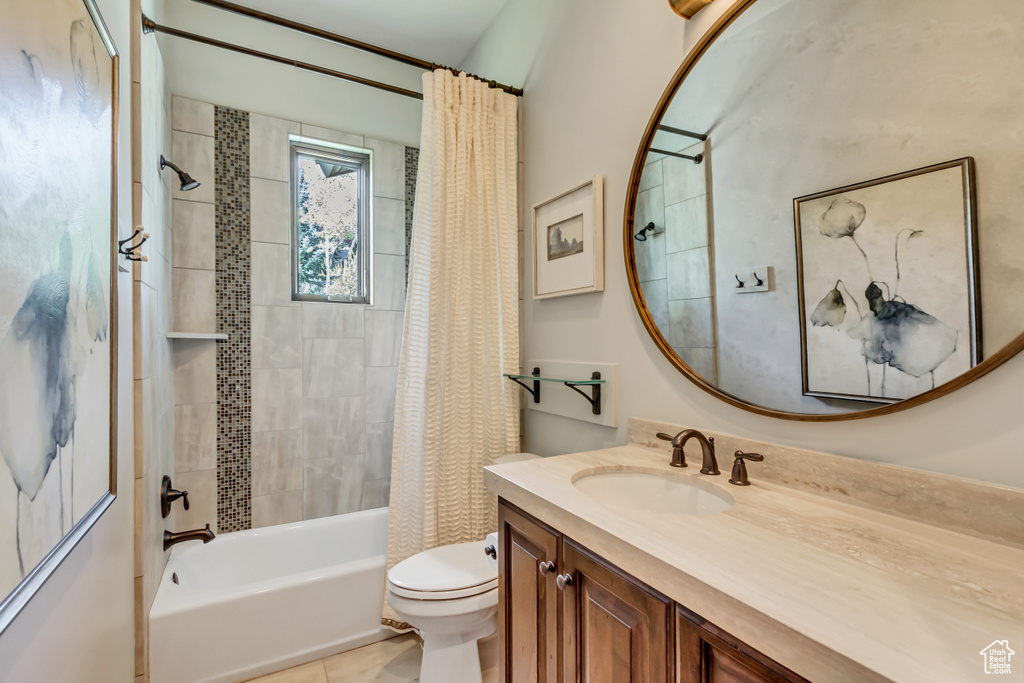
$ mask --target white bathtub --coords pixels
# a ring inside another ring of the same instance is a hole
[[[191,541],[173,547],[150,613],[150,681],[154,683],[226,683],[250,678],[374,642],[392,634],[380,625],[384,586],[388,511],[383,508],[332,517],[220,535],[207,545]]]

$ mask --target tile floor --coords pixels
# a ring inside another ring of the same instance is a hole
[[[414,634],[407,634],[255,679],[249,683],[414,683],[418,682],[422,650],[418,637]],[[484,672],[484,683],[498,683],[498,672],[496,668]]]

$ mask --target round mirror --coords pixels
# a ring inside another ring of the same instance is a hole
[[[967,4],[957,0],[747,0],[732,7],[691,52],[664,94],[643,138],[632,173],[626,205],[624,245],[631,289],[643,322],[664,354],[698,386],[730,403],[765,415],[804,420],[851,419],[891,412],[939,397],[990,371],[1024,347],[1024,297],[1016,291],[1024,266],[1024,235],[1018,214],[1024,210],[1024,45],[1016,33],[1024,24],[1024,4],[1018,0],[989,0]]]

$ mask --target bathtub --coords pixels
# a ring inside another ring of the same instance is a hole
[[[227,683],[251,678],[374,642],[394,634],[380,625],[385,577],[388,510],[383,508],[331,517],[220,535],[208,545],[187,542],[173,547],[150,613],[150,683]]]

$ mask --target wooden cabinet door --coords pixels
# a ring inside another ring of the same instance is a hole
[[[558,683],[558,597],[555,582],[558,563],[558,534],[529,517],[503,500],[499,507],[499,628],[503,644],[500,662],[500,680],[506,683]],[[541,565],[551,562],[551,569],[541,573]]]
[[[674,669],[674,655],[671,635],[673,615],[671,600],[655,592],[570,540],[563,538],[563,560],[560,581],[563,610],[563,683],[671,683]]]
[[[679,683],[808,683],[805,679],[719,629],[683,607],[679,607],[676,626],[677,648],[677,664],[679,671]]]

